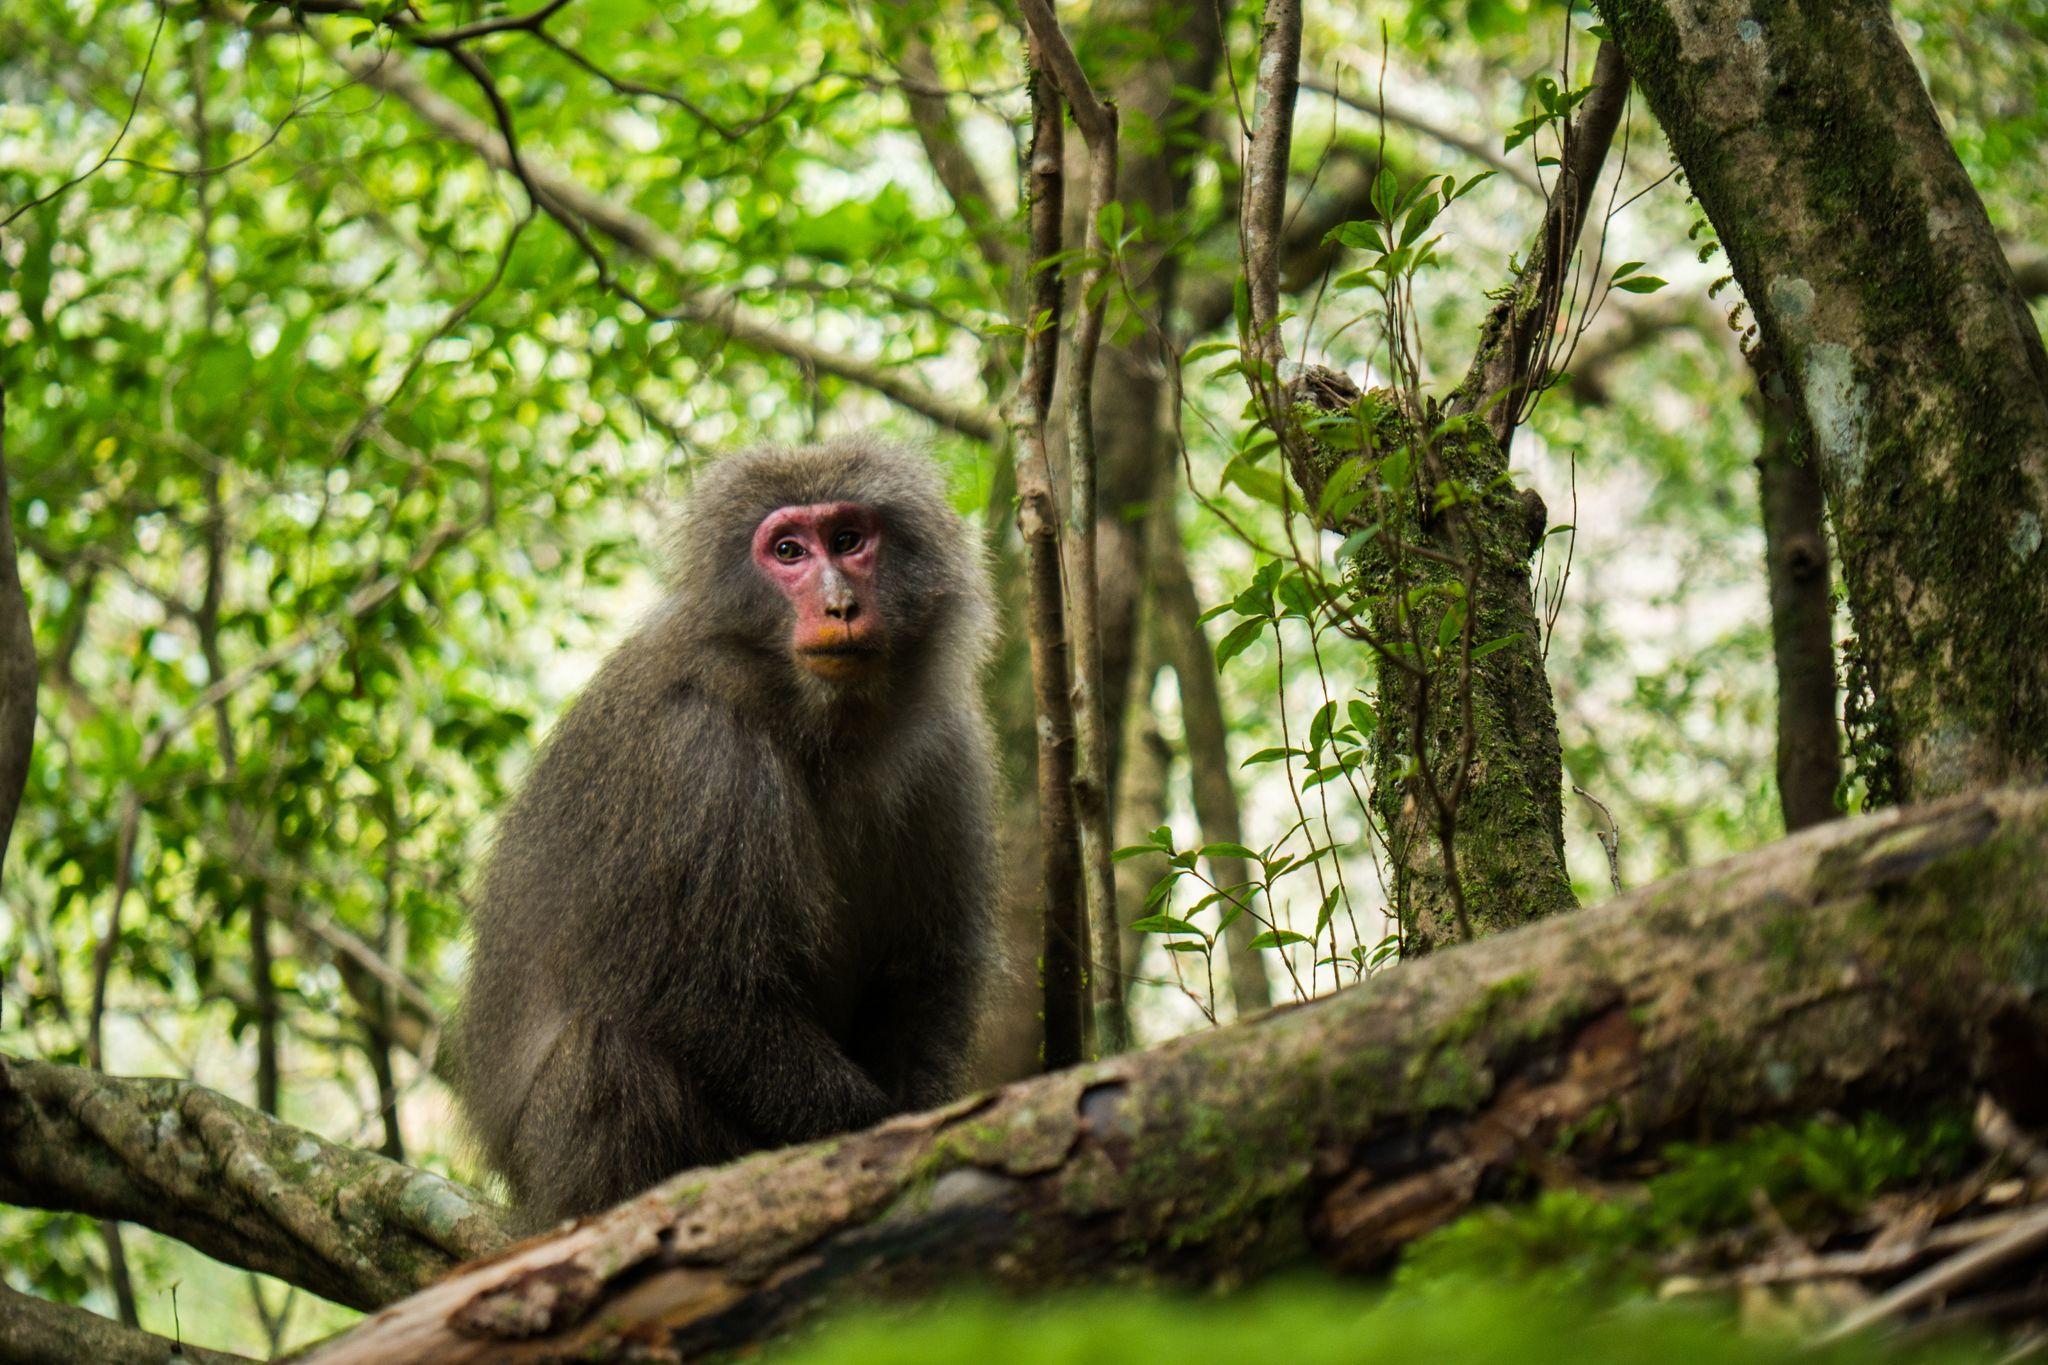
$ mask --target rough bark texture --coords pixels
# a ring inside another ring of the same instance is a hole
[[[321,1363],[679,1357],[756,1341],[812,1308],[970,1277],[1023,1289],[1124,1278],[1214,1285],[1305,1261],[1365,1268],[1480,1200],[1501,1197],[1529,1161],[1591,1169],[1672,1138],[1698,1139],[1771,1114],[1921,1101],[1983,1089],[2032,1123],[2045,1105],[2037,1084],[2048,1041],[2048,793],[1999,793],[1819,828],[1749,856],[1389,972],[1346,992],[1243,1024],[1015,1085],[848,1137],[683,1175],[597,1218],[454,1275],[365,1322],[311,1357]]]
[[[1836,818],[1836,795],[1842,775],[1834,664],[1832,584],[1824,518],[1824,498],[1814,461],[1800,443],[1797,411],[1783,375],[1760,347],[1750,357],[1758,382],[1760,512],[1766,539],[1766,561],[1777,690],[1777,779],[1786,830],[1795,831]]]
[[[461,1185],[357,1149],[335,1146],[187,1081],[109,1078],[96,1071],[0,1056],[0,1201],[125,1220],[179,1239],[224,1262],[276,1276],[340,1303],[369,1309],[414,1290],[458,1264],[505,1244],[501,1210]]]
[[[1517,274],[1486,320],[1467,374],[1442,411],[1395,413],[1417,401],[1385,395],[1362,406],[1355,386],[1335,372],[1312,368],[1290,387],[1298,418],[1356,409],[1357,424],[1311,425],[1287,442],[1291,471],[1308,507],[1320,508],[1325,485],[1345,459],[1366,461],[1368,480],[1379,481],[1387,458],[1405,450],[1415,470],[1404,507],[1373,499],[1326,529],[1350,533],[1380,525],[1347,569],[1367,598],[1381,657],[1373,791],[1393,866],[1393,892],[1407,953],[1426,952],[1464,934],[1494,931],[1577,905],[1564,865],[1561,752],[1527,567],[1543,532],[1544,504],[1530,492],[1518,496],[1508,479],[1508,444],[1545,378],[1574,255],[1628,91],[1627,71],[1617,48],[1605,43],[1596,58],[1591,90],[1567,136],[1559,182]],[[1469,589],[1468,622],[1430,655],[1449,605]],[[1447,480],[1470,491],[1462,506],[1434,508],[1435,493]],[[1466,419],[1458,430],[1439,425],[1445,415]],[[1402,667],[1387,651],[1401,652],[1412,666]]]
[[[195,1347],[124,1326],[85,1309],[61,1305],[17,1292],[0,1282],[0,1360],[12,1365],[180,1365],[247,1365],[248,1357]]]
[[[1915,799],[2048,775],[2048,548],[2048,356],[1979,200],[1950,145],[1884,0],[1602,0],[1598,4],[1721,240],[1769,347],[1786,365],[1827,493],[1857,633],[1854,663],[1871,695],[1856,755],[1878,798]]]
[[[1576,906],[1563,859],[1561,750],[1528,574],[1529,558],[1541,533],[1541,501],[1524,501],[1506,480],[1506,455],[1482,423],[1435,441],[1434,469],[1415,478],[1423,490],[1449,478],[1481,492],[1458,511],[1457,557],[1473,564],[1471,638],[1475,647],[1508,637],[1513,642],[1469,663],[1460,639],[1452,639],[1420,678],[1384,659],[1380,667],[1372,798],[1390,849],[1393,900],[1403,925],[1406,952],[1423,953],[1459,938],[1458,900],[1474,935],[1493,932]],[[1384,508],[1371,499],[1329,530],[1350,534],[1384,518],[1383,529],[1346,568],[1371,601],[1372,632],[1383,645],[1432,644],[1461,573],[1457,566],[1402,547],[1419,545],[1444,556],[1454,551],[1446,516],[1424,519],[1416,507]],[[1369,448],[1375,459],[1424,444],[1413,424],[1391,417],[1370,435],[1348,423],[1322,429],[1291,451],[1293,475],[1309,506],[1318,506],[1326,481],[1340,463]],[[1426,760],[1442,795],[1456,785],[1469,720],[1468,779],[1452,813],[1459,891],[1453,894],[1439,810],[1418,765]],[[1355,387],[1335,372],[1312,368],[1297,391],[1316,399],[1310,410],[1337,411],[1360,401]]]

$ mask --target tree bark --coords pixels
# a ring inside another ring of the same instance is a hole
[[[2048,355],[1979,199],[1948,140],[1884,0],[1794,4],[1779,0],[1597,0],[1721,241],[1769,349],[1784,362],[1827,496],[1856,630],[1851,691],[1865,690],[1851,744],[1876,800],[1906,800],[2048,776],[2048,536]]]
[[[59,1209],[132,1222],[174,1237],[224,1262],[279,1277],[337,1302],[368,1310],[412,1291],[462,1262],[495,1249],[507,1240],[502,1212],[472,1190],[359,1150],[333,1145],[190,1082],[110,1078],[93,1071],[0,1055],[0,1200],[27,1207]]]
[[[1396,388],[1367,399],[1341,374],[1315,367],[1286,383],[1285,410],[1266,413],[1287,452],[1291,473],[1319,526],[1361,538],[1345,569],[1370,618],[1379,679],[1372,793],[1388,849],[1404,952],[1415,953],[1577,905],[1564,865],[1560,746],[1527,569],[1545,526],[1542,499],[1514,492],[1508,475],[1508,443],[1548,378],[1581,233],[1629,89],[1620,50],[1603,43],[1577,120],[1564,128],[1559,180],[1523,263],[1485,322],[1466,377],[1441,408],[1418,392],[1413,375],[1396,376]],[[1275,329],[1274,246],[1283,216],[1269,166],[1286,148],[1275,152],[1255,138],[1246,188],[1245,258],[1253,336],[1244,339],[1255,402],[1271,410],[1283,353]],[[1269,25],[1260,71],[1261,96],[1279,108],[1291,99],[1287,25]],[[1325,510],[1324,489],[1347,461],[1360,465],[1352,484],[1380,491],[1347,514]],[[1355,422],[1317,420],[1330,413],[1350,413]],[[1437,505],[1446,488],[1463,490],[1457,499]]]
[[[1084,34],[1092,58],[1112,74],[1105,81],[1122,115],[1120,200],[1126,205],[1126,222],[1142,234],[1124,248],[1123,272],[1137,289],[1150,322],[1162,329],[1172,328],[1182,280],[1177,236],[1197,158],[1185,145],[1207,117],[1202,97],[1217,80],[1221,44],[1217,5],[1179,0],[1119,0],[1092,5]],[[1096,381],[1097,541],[1103,703],[1111,754],[1118,753],[1120,731],[1131,697],[1137,611],[1147,572],[1143,511],[1155,497],[1176,491],[1162,477],[1176,455],[1169,383],[1160,359],[1158,336],[1150,333],[1106,340]]]
[[[0,1282],[0,1360],[12,1365],[145,1365],[248,1365],[248,1357],[191,1346],[127,1327],[85,1309],[58,1304],[18,1292]]]
[[[1832,587],[1821,484],[1811,455],[1800,446],[1798,415],[1783,375],[1760,347],[1749,356],[1758,384],[1760,513],[1766,540],[1766,562],[1777,687],[1777,781],[1786,830],[1795,831],[1836,818],[1836,795],[1841,779],[1840,737],[1836,711]]]
[[[316,1362],[519,1361],[638,1351],[688,1356],[754,1343],[815,1308],[972,1277],[1022,1290],[1127,1278],[1214,1285],[1309,1261],[1342,1268],[1376,1267],[1410,1239],[1511,1188],[1531,1160],[1597,1172],[1673,1139],[1697,1140],[1773,1114],[1920,1102],[1986,1090],[2026,1122],[2039,1121],[2048,1021],[2038,968],[2048,926],[2048,792],[2001,792],[1821,827],[1746,857],[1398,969],[1300,1008],[1016,1085],[850,1136],[683,1174],[603,1215],[444,1279],[314,1352]]]

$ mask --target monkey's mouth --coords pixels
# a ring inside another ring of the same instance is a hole
[[[881,659],[882,651],[872,644],[848,641],[807,646],[796,651],[798,661],[812,674],[830,681],[848,681],[864,676],[873,670]]]

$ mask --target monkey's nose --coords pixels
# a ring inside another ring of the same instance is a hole
[[[850,623],[860,615],[860,606],[857,600],[850,598],[842,602],[826,604],[826,615],[832,619]]]

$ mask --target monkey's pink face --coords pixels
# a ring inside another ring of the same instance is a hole
[[[780,507],[763,519],[753,536],[752,553],[758,567],[792,603],[795,617],[790,647],[796,661],[818,677],[839,683],[863,677],[880,660],[885,628],[875,583],[882,530],[878,516],[860,504],[840,502]]]

